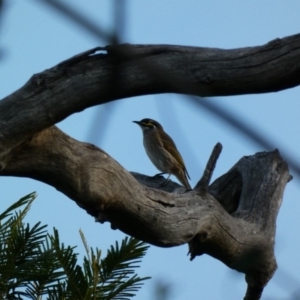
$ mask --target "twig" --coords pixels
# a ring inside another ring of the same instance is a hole
[[[202,176],[198,183],[196,185],[194,189],[195,190],[207,190],[216,164],[218,158],[221,152],[222,148],[222,147],[221,143],[217,143],[214,148],[206,166]]]

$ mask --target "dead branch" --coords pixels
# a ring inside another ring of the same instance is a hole
[[[225,50],[221,49],[165,45],[121,45],[102,47],[98,47],[75,56],[50,69],[35,75],[20,89],[0,101],[0,155],[7,152],[30,136],[62,120],[71,114],[92,106],[109,102],[118,99],[142,95],[161,93],[185,93],[204,97],[274,92],[299,85],[300,81],[300,34],[270,41],[262,46]],[[118,77],[117,85],[115,80],[116,73]],[[111,89],[111,83],[116,84]]]
[[[258,300],[264,288],[277,268],[274,253],[275,225],[285,186],[290,178],[288,167],[277,151],[258,153],[252,156],[242,158],[232,169],[208,186],[218,153],[214,153],[200,181],[194,190],[185,192],[172,182],[158,189],[162,178],[151,179],[144,175],[128,172],[106,153],[93,145],[77,141],[66,135],[53,125],[73,113],[94,105],[132,96],[160,93],[184,93],[202,96],[230,95],[276,91],[300,85],[300,35],[294,35],[256,47],[229,50],[161,45],[122,45],[95,48],[65,61],[52,68],[34,76],[21,88],[0,102],[0,175],[28,177],[47,183],[62,192],[102,223],[108,221],[112,227],[157,246],[166,247],[188,244],[191,259],[206,253],[220,260],[229,267],[245,274],[248,285],[245,300]]]

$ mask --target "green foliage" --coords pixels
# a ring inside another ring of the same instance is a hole
[[[95,299],[107,300],[111,299],[124,300],[133,297],[143,283],[149,277],[139,278],[135,272],[148,248],[146,244],[135,239],[126,237],[120,245],[116,242],[115,247],[111,246],[106,257],[101,260],[101,252],[98,248],[94,249],[89,248],[82,232],[80,233],[86,252],[82,267],[77,262],[78,254],[73,251],[75,247],[67,246],[60,242],[58,232],[55,228],[52,236],[46,232],[46,226],[39,222],[32,227],[28,224],[24,224],[24,218],[29,210],[36,196],[34,192],[17,201],[0,215],[0,299],[12,300],[17,299],[28,299],[39,300],[43,299],[56,300],[70,300]],[[15,210],[23,207],[19,211]]]

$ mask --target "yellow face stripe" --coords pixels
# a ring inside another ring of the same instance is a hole
[[[150,122],[146,122],[148,123],[144,122],[141,124],[148,127],[153,127],[154,125]]]

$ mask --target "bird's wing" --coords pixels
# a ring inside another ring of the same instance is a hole
[[[168,134],[164,132],[161,132],[160,135],[160,139],[163,146],[165,150],[167,150],[176,160],[183,168],[188,178],[190,179],[190,177],[187,171],[182,157],[177,149],[176,145]]]

